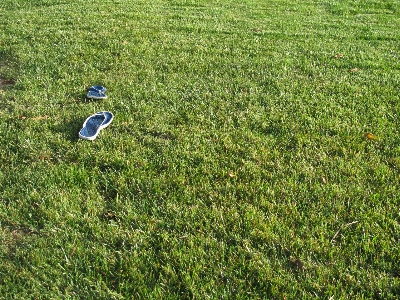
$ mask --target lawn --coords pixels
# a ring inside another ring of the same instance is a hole
[[[0,244],[0,299],[399,299],[400,289],[400,0],[309,0],[300,2],[285,0],[152,0],[0,0]],[[111,111],[115,116],[113,122],[93,141],[79,140],[78,133],[88,115],[103,110]],[[86,100],[87,89],[94,84],[106,85],[108,98],[104,100]]]

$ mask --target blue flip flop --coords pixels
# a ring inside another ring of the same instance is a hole
[[[87,98],[92,99],[107,99],[107,95],[101,92],[92,90],[89,90],[88,95],[87,93]]]
[[[91,91],[95,91],[99,92],[104,93],[106,92],[106,88],[104,86],[98,85],[94,85],[92,86],[87,90]]]
[[[112,122],[113,118],[114,117],[112,113],[107,111],[101,111],[88,117],[83,124],[83,126],[79,133],[79,137],[83,139],[90,140],[94,140],[102,129],[106,128]]]
[[[106,93],[105,95],[106,88],[103,86],[97,85],[93,85],[95,86],[91,86],[88,90],[87,98],[92,99],[106,99],[107,97]]]

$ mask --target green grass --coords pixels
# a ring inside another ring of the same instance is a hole
[[[350,299],[398,299],[400,292],[400,141],[400,2],[395,0],[339,1],[222,1],[50,0],[2,0],[0,6],[0,211],[0,299]],[[78,140],[78,133],[86,116],[100,110],[111,110],[115,116],[113,123],[93,142]],[[101,101],[85,100],[86,89],[93,83],[108,87],[108,99]],[[369,131],[380,139],[368,140],[363,135]]]

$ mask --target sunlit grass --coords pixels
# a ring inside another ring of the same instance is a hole
[[[165,299],[285,299],[395,299],[399,293],[399,172],[400,168],[399,123],[399,3],[395,1],[309,1],[305,3],[286,1],[67,1],[4,1],[0,3],[0,133],[3,142],[0,148],[0,292],[3,298]],[[78,140],[78,132],[87,116],[102,109],[112,111],[116,119],[92,142]],[[85,98],[87,88],[94,83],[107,86],[108,100],[90,101]]]

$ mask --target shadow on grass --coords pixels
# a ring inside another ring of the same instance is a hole
[[[82,126],[85,119],[84,117],[73,116],[71,119],[65,119],[59,124],[55,125],[54,129],[58,132],[65,136],[66,139],[73,142],[77,142],[79,140],[79,136],[78,134]]]

